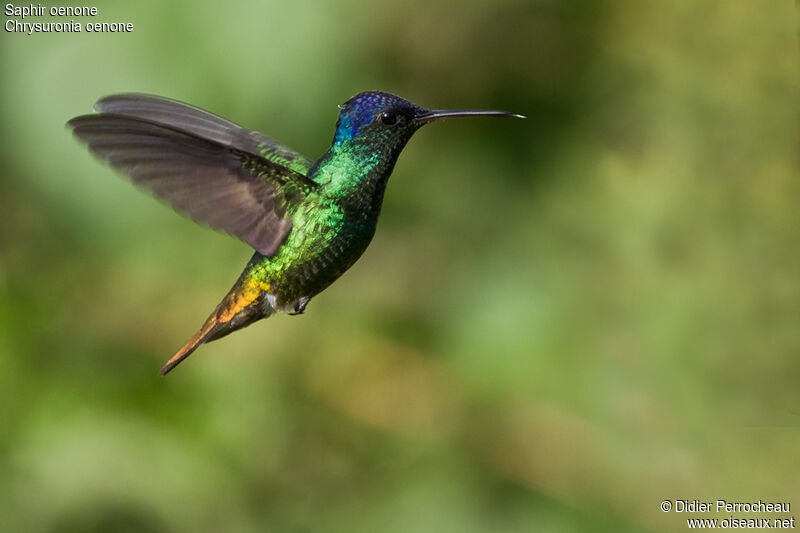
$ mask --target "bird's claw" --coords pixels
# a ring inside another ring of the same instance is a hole
[[[294,311],[289,313],[290,316],[300,315],[303,314],[307,305],[310,300],[310,297],[300,297],[296,302],[294,307]]]

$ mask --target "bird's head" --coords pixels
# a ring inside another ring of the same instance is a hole
[[[398,96],[389,93],[377,91],[370,91],[357,94],[341,105],[334,138],[334,146],[357,146],[376,153],[382,153],[396,157],[416,130],[425,124],[438,120],[457,117],[480,116],[522,116],[502,111],[456,110],[428,110]]]

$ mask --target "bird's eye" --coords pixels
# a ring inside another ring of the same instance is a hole
[[[389,111],[383,111],[380,115],[381,122],[385,125],[393,125],[397,123],[398,117],[396,113]]]

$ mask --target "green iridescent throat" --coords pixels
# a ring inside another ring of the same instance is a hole
[[[321,185],[297,205],[288,205],[287,209],[293,221],[293,229],[275,256],[268,258],[256,252],[245,271],[247,277],[271,283],[279,306],[288,304],[298,298],[318,293],[334,281],[356,261],[367,247],[374,234],[386,184],[398,155],[386,153],[357,138],[332,145],[308,172],[308,178]]]

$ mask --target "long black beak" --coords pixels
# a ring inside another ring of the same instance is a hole
[[[486,110],[429,110],[415,116],[412,120],[417,123],[424,124],[430,122],[451,118],[466,117],[493,116],[505,116],[519,118],[526,118],[525,116],[504,111]]]

